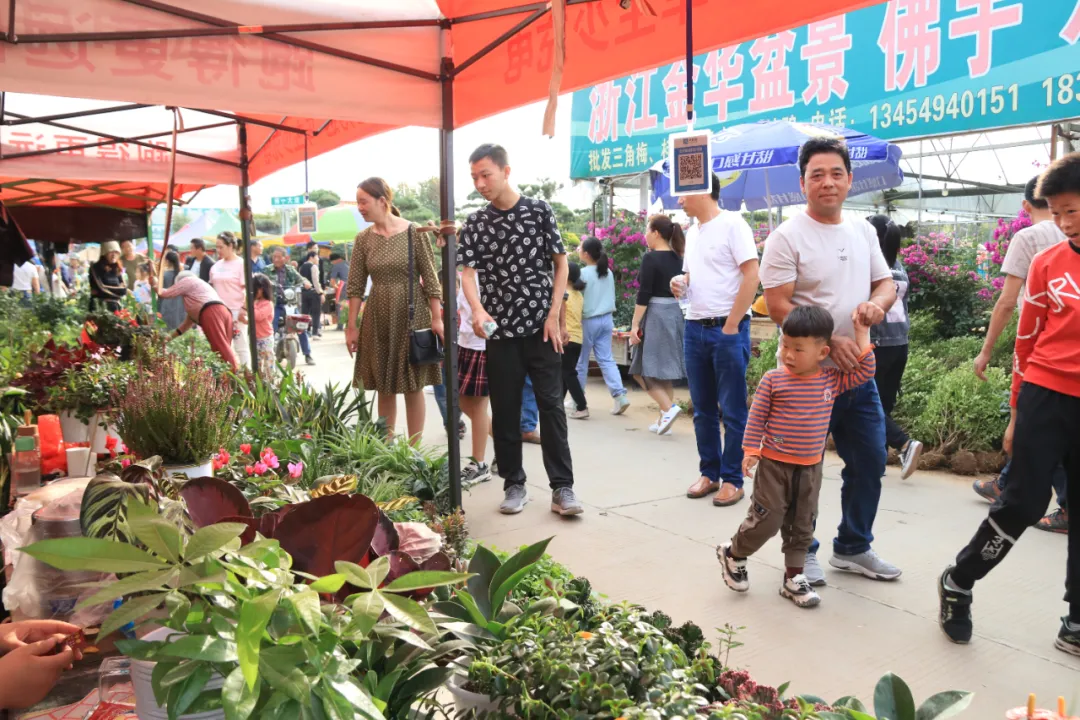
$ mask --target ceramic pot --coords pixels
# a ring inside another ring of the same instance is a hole
[[[168,720],[168,711],[157,704],[152,687],[152,673],[157,663],[135,659],[131,659],[130,674],[135,695],[136,713],[139,720]],[[180,720],[225,720],[224,708],[212,711],[178,716]],[[140,639],[148,641],[164,640],[170,636],[178,636],[183,634],[167,628],[159,628]],[[204,689],[220,689],[225,681],[220,675],[213,674]]]
[[[89,425],[76,417],[72,411],[63,411],[58,413],[63,437],[65,442],[70,443],[76,443],[87,442],[89,439]]]
[[[88,428],[88,441],[93,435],[93,441],[91,447],[92,452],[98,454],[105,454],[109,452],[106,443],[108,437],[116,438],[117,442],[121,440],[120,436],[114,425],[105,423],[105,416],[101,413],[96,413],[91,423],[92,423]],[[96,430],[93,428],[96,424]]]
[[[464,675],[456,674],[451,677],[446,686],[454,699],[456,713],[454,717],[465,718],[495,717],[499,715],[497,702],[483,695],[467,690],[463,686],[467,679]]]

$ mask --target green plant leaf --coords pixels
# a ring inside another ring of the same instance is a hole
[[[241,536],[248,526],[241,523],[220,523],[200,528],[189,539],[184,552],[185,561],[192,562],[223,548],[232,540]]]
[[[433,634],[437,632],[436,626],[423,607],[416,602],[406,597],[392,594],[381,595],[386,602],[386,610],[396,619],[413,629],[426,633]]]
[[[470,592],[459,588],[456,592],[456,596],[466,610],[472,620],[476,625],[486,628],[493,620],[483,615],[481,610],[478,606],[478,602],[474,598]]]
[[[355,683],[349,680],[330,681],[331,687],[349,701],[357,711],[370,720],[384,720],[384,715],[375,705],[370,697]]]
[[[192,705],[199,696],[212,675],[212,667],[207,664],[196,663],[196,668],[190,676],[180,684],[180,691],[176,700],[175,711],[177,716],[183,715]],[[170,714],[175,708],[170,705]]]
[[[236,643],[221,637],[204,635],[187,635],[170,642],[162,649],[161,654],[166,656],[186,658],[211,662],[234,662],[238,660]]]
[[[366,569],[354,563],[343,561],[337,561],[334,565],[336,571],[345,577],[346,581],[355,586],[367,590],[371,590],[377,587]]]
[[[832,706],[846,708],[856,710],[860,712],[866,712],[866,707],[857,697],[851,696],[845,696],[832,703]]]
[[[258,681],[255,688],[249,688],[244,675],[242,668],[236,667],[225,680],[222,689],[222,697],[226,720],[247,720],[253,712],[259,698]]]
[[[503,601],[520,581],[531,570],[533,565],[542,558],[552,538],[548,538],[527,547],[517,553],[506,561],[495,573],[492,578],[490,591],[492,614],[497,615]]]
[[[817,712],[816,717],[822,720],[851,720],[851,717],[847,714],[828,711]]]
[[[829,705],[829,703],[821,697],[809,694],[798,695],[797,698],[808,703],[813,704]]]
[[[874,714],[881,720],[916,720],[916,710],[912,694],[907,684],[899,677],[891,673],[886,673],[878,682],[875,688],[874,699]]]
[[[974,696],[970,691],[944,691],[932,696],[922,703],[917,712],[916,716],[917,720],[941,720],[957,715],[966,709],[972,701]]]
[[[308,704],[311,687],[309,680],[299,668],[282,663],[270,653],[263,653],[260,659],[260,672],[263,678],[270,686],[283,693],[290,698],[304,704]]]
[[[166,609],[169,615],[169,623],[172,628],[180,628],[184,626],[191,608],[191,603],[186,596],[179,592],[174,590],[166,595],[165,602]]]
[[[309,585],[310,589],[318,593],[336,593],[344,586],[346,579],[344,575],[340,574],[332,574],[320,578]]]
[[[119,651],[129,657],[135,659],[157,662],[156,654],[160,648],[164,646],[165,642],[151,642],[124,638],[116,640],[116,646]]]
[[[193,674],[199,666],[198,661],[188,660],[177,663],[169,663],[163,662],[155,664],[155,673],[158,667],[162,667],[169,668],[158,677],[154,679],[156,683],[163,687],[170,687],[185,680]]]
[[[281,593],[280,589],[274,589],[251,600],[245,601],[241,604],[239,621],[236,630],[236,644],[239,663],[249,688],[254,690],[258,677],[260,648],[263,633],[278,602]]]
[[[157,593],[152,595],[134,598],[127,600],[109,615],[102,624],[99,631],[99,637],[103,638],[131,622],[137,621],[160,605],[165,598],[166,593]]]
[[[377,588],[381,585],[389,573],[390,569],[390,562],[389,557],[381,557],[370,563],[366,569],[367,574],[370,578],[372,587]]]
[[[128,526],[135,538],[153,552],[173,563],[179,562],[181,554],[181,536],[178,528],[167,521],[153,508],[140,498],[134,496],[128,499],[127,516]]]
[[[790,684],[790,680],[780,685],[777,689],[777,695],[782,699]]]
[[[351,625],[360,636],[367,636],[382,615],[386,605],[383,595],[378,590],[366,593],[361,593],[354,602],[352,606],[353,618]]]
[[[177,664],[172,662],[159,662],[155,664],[151,674],[151,686],[154,694],[155,700],[159,706],[164,706],[167,701],[167,696],[170,686],[163,685],[162,680],[177,668]]]
[[[467,580],[472,576],[467,573],[460,573],[444,571],[426,571],[420,570],[397,578],[382,589],[389,592],[403,592],[458,584]]]
[[[474,599],[473,605],[478,609],[484,619],[492,617],[492,611],[490,602],[492,578],[500,568],[501,562],[494,553],[482,545],[478,545],[467,570],[474,575],[467,582],[467,589]]]
[[[170,568],[163,570],[145,571],[106,583],[102,589],[80,602],[76,609],[81,609],[98,605],[132,594],[161,589],[178,576],[180,572],[179,568]]]
[[[288,595],[288,599],[301,622],[308,631],[317,637],[322,620],[320,600],[317,593],[310,589]]]
[[[102,474],[90,481],[84,493],[80,510],[80,525],[84,537],[113,541],[130,544],[134,543],[134,537],[127,522],[128,500],[137,497],[146,501],[151,496],[147,485],[127,483],[110,474]]]
[[[125,543],[86,537],[68,537],[42,540],[20,550],[53,567],[62,570],[74,570],[119,573],[131,573],[149,570],[158,570],[168,567],[166,563],[143,550]]]
[[[399,687],[396,693],[399,697],[408,698],[419,697],[434,691],[446,683],[455,671],[449,668],[432,666],[420,671],[411,677]]]

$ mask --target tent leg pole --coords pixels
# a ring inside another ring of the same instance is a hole
[[[462,502],[460,441],[457,429],[460,416],[457,375],[457,307],[456,268],[457,264],[456,233],[451,232],[443,236],[446,242],[442,252],[444,300],[444,319],[445,341],[444,377],[447,408],[446,429],[448,440],[448,466],[451,506],[460,509]],[[443,58],[441,87],[442,93],[442,121],[439,146],[440,162],[440,213],[443,221],[455,222],[455,209],[453,171],[453,134],[454,122],[453,63],[450,58]]]
[[[238,124],[238,141],[241,165],[241,183],[239,189],[239,200],[245,283],[245,291],[248,322],[248,336],[251,367],[254,372],[258,373],[258,358],[254,306],[254,300],[252,292],[252,263],[250,249],[252,240],[251,235],[251,210],[249,206],[248,187],[249,183],[248,166],[248,153],[246,124],[242,122]]]

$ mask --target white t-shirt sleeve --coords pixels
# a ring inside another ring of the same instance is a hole
[[[740,266],[749,261],[758,259],[757,249],[754,241],[753,232],[748,224],[741,215],[735,215],[735,219],[730,246],[736,264]]]
[[[770,289],[795,282],[798,276],[798,263],[794,249],[790,240],[778,230],[774,230],[766,239],[764,252],[761,261],[760,278],[763,288]]]
[[[1032,236],[1025,228],[1016,233],[1009,245],[1001,268],[1002,274],[1011,275],[1026,280],[1031,264],[1036,253],[1031,240]]]

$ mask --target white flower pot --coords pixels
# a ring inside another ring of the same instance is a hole
[[[498,702],[491,699],[486,696],[467,690],[463,686],[467,679],[465,675],[455,674],[448,681],[446,687],[454,698],[455,708],[455,717],[465,718],[498,717]]]
[[[72,411],[63,411],[58,413],[64,442],[75,443],[87,442],[89,439],[89,425],[76,417]]]
[[[213,476],[213,469],[212,460],[207,460],[206,462],[194,465],[173,465],[163,464],[162,469],[166,475],[177,474],[185,475],[189,480],[202,477]]]
[[[152,688],[152,674],[156,663],[132,658],[130,670],[131,679],[135,695],[136,713],[140,720],[167,720],[168,716],[167,710],[157,704]],[[203,713],[180,715],[180,720],[225,720],[224,708]],[[159,628],[140,639],[147,641],[155,641],[164,640],[171,635],[178,636],[183,634],[167,628]],[[204,689],[220,689],[225,681],[220,675],[213,674]]]
[[[114,425],[110,424],[105,425],[105,416],[101,413],[97,413],[92,420],[90,426],[88,426],[88,441],[92,435],[93,439],[91,447],[91,452],[99,454],[104,454],[109,452],[106,443],[108,437],[116,438],[117,442],[121,440],[120,436]]]

